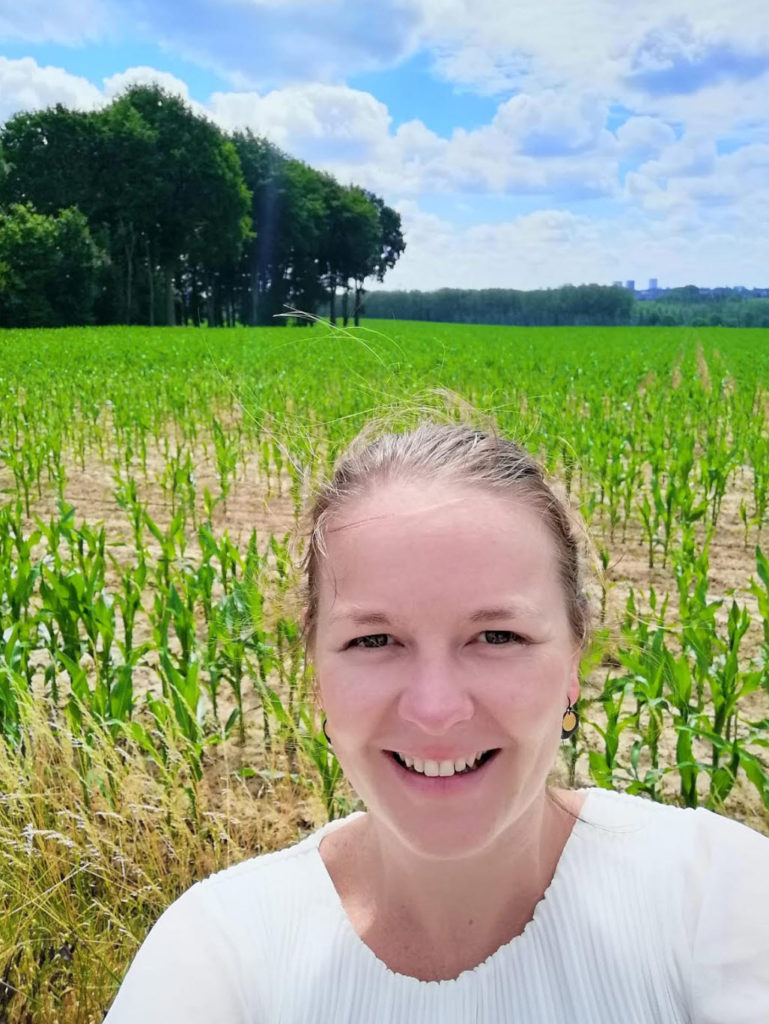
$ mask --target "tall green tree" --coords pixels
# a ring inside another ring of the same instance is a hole
[[[301,161],[287,157],[269,142],[248,131],[234,134],[233,140],[240,158],[245,180],[252,194],[251,216],[255,227],[255,236],[246,245],[240,269],[240,280],[247,283],[246,293],[241,303],[243,321],[253,324],[286,323],[274,318],[290,307],[312,313],[325,295],[320,266],[328,224],[327,177]]]
[[[102,110],[85,114],[58,106],[37,113],[17,115],[0,128],[0,205],[32,203],[40,214],[54,216],[75,204],[88,220],[92,239],[106,254],[93,313],[99,322],[175,322],[178,313],[199,323],[275,323],[275,316],[293,307],[312,314],[328,299],[335,321],[337,292],[341,289],[345,323],[349,315],[351,288],[355,288],[354,315],[358,321],[365,279],[375,275],[379,280],[404,250],[399,217],[376,196],[355,186],[343,187],[330,176],[288,156],[249,131],[229,137],[177,97],[153,84],[131,87]]]
[[[366,278],[374,276],[377,281],[382,282],[387,271],[393,268],[405,250],[405,246],[400,215],[390,207],[378,196],[366,190],[365,195],[377,211],[378,219],[378,230],[375,242],[365,262],[360,263],[354,277],[355,296],[354,307],[354,326],[359,326],[364,293],[364,283]]]
[[[64,210],[57,215],[49,216],[36,212],[31,205],[15,204],[0,212],[0,327],[66,326],[91,322],[104,256],[92,239],[85,216],[75,208]]]
[[[94,182],[101,160],[99,145],[98,114],[70,110],[59,104],[43,111],[18,114],[5,124],[0,135],[5,171],[0,180],[0,205],[33,203],[40,214],[56,214],[62,209],[76,205],[87,217],[91,215],[95,190]]]
[[[146,236],[147,258],[150,266],[159,265],[165,280],[165,323],[175,324],[175,279],[185,258],[203,268],[212,294],[216,270],[238,256],[251,231],[250,198],[235,147],[213,123],[194,113],[184,101],[154,84],[131,87],[113,102],[114,115],[129,117],[133,110],[156,139],[155,158],[147,169],[152,178],[143,184],[152,191],[155,219]]]

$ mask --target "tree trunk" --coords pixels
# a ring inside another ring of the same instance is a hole
[[[336,325],[336,279],[333,275],[331,279],[331,284],[329,292],[329,317],[331,325]]]
[[[168,326],[176,326],[175,306],[174,285],[174,270],[172,264],[168,264],[165,269],[165,288],[166,322]]]
[[[216,313],[215,294],[215,284],[214,275],[211,273],[208,278],[207,301],[207,321],[209,327],[216,326],[215,319]]]
[[[343,327],[347,328],[349,321],[349,282],[345,281],[344,290],[342,298]]]
[[[124,250],[126,266],[126,282],[125,299],[124,322],[130,325],[132,317],[133,266],[135,243],[135,237],[133,223],[131,223],[129,233],[124,244]]]
[[[360,324],[360,317],[362,310],[363,295],[366,293],[362,281],[356,279],[355,284],[354,307],[354,324],[357,328]]]
[[[154,327],[155,321],[155,307],[154,284],[154,271],[153,262],[151,256],[151,248],[150,241],[147,237],[146,242],[149,293],[149,325]]]
[[[251,326],[258,325],[260,288],[260,279],[258,258],[254,257],[251,264],[250,271],[250,305],[249,322]]]

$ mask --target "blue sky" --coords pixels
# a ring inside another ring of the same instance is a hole
[[[377,192],[402,214],[408,250],[385,282],[385,287],[532,287],[633,278],[638,282],[769,285],[769,6],[762,0],[649,0],[639,5],[610,0],[551,0],[535,6],[487,0],[124,0],[0,0],[0,119],[57,102],[84,108],[99,106],[133,81],[158,80],[228,129],[246,126],[272,139],[287,152]]]

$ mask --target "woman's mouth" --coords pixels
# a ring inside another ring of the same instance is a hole
[[[467,775],[475,773],[486,764],[499,752],[499,748],[493,748],[485,751],[474,752],[460,758],[451,760],[424,760],[394,751],[388,752],[394,761],[404,770],[414,775],[421,775],[431,778],[445,778],[457,775]]]

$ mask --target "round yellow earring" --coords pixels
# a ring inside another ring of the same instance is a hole
[[[572,737],[578,728],[579,722],[579,715],[573,706],[569,703],[566,711],[563,716],[562,723],[562,728],[561,739],[566,740]]]

